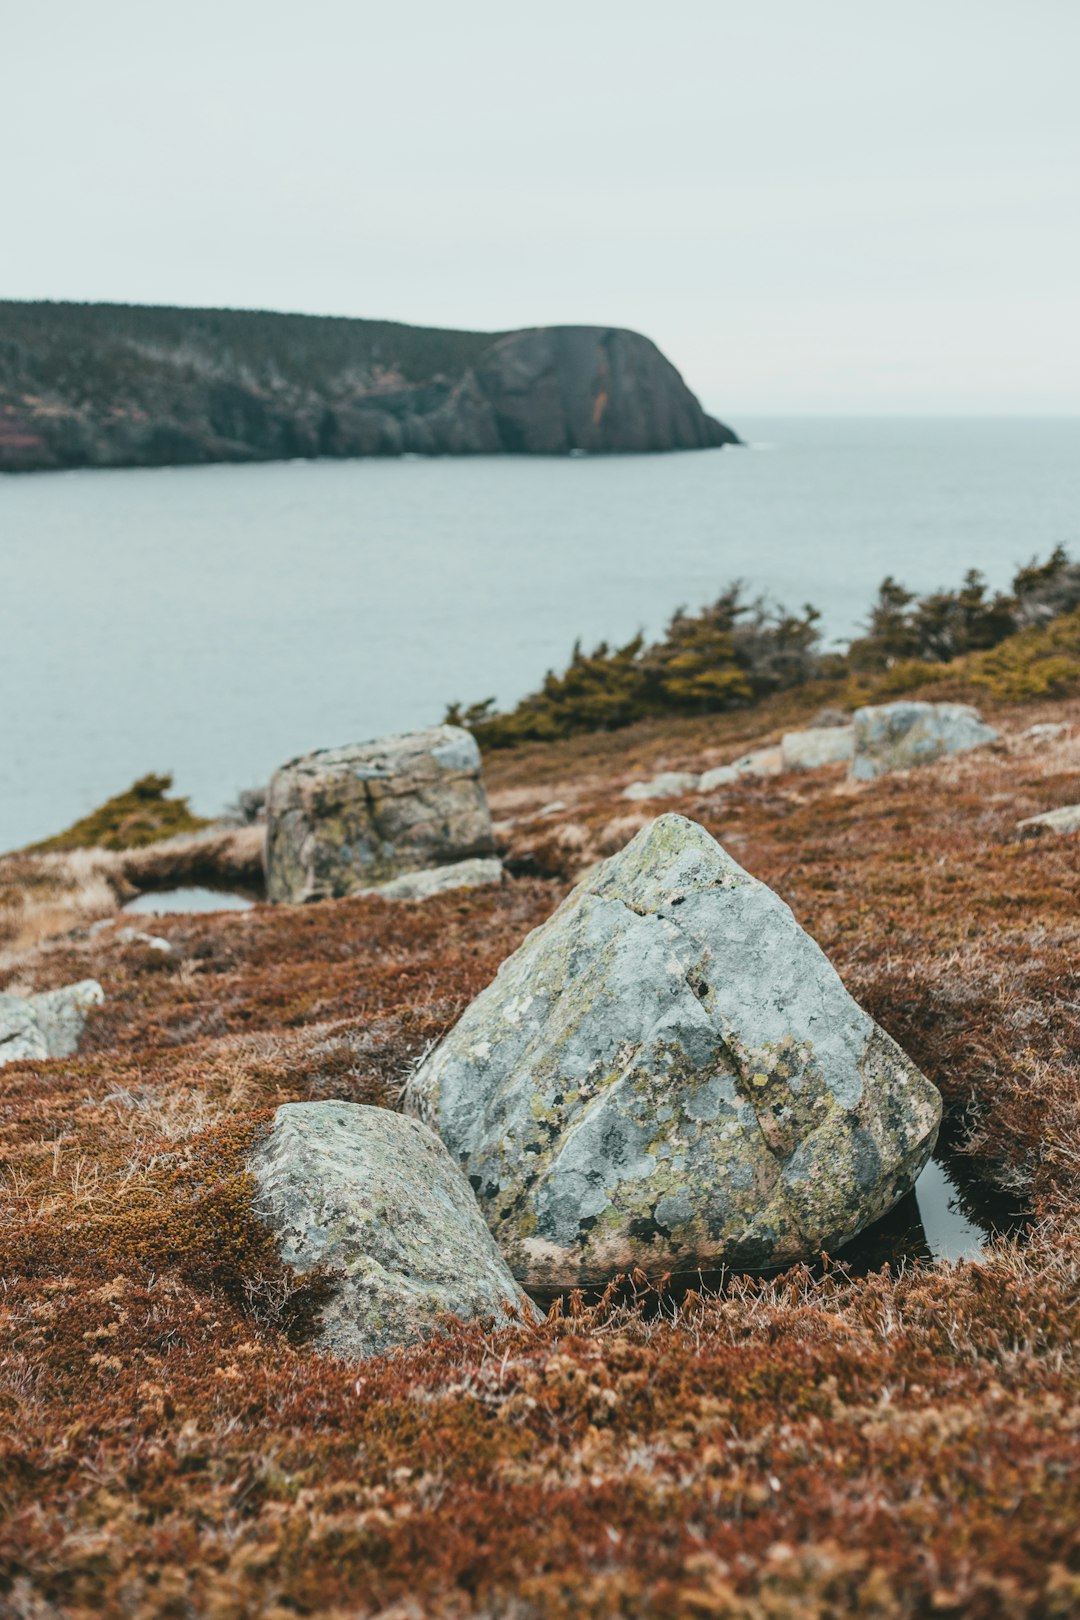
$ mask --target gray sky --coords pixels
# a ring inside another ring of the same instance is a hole
[[[36,7],[5,0],[0,61],[8,156],[0,207],[0,289],[9,296],[229,305],[362,315],[485,329],[574,320],[630,325],[658,340],[711,408],[730,417],[772,411],[1078,412],[1080,394],[1080,0],[910,0],[902,7],[857,0],[551,0],[523,7],[504,0],[305,0],[189,0],[182,6],[60,0]]]

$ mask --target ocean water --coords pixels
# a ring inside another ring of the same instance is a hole
[[[953,583],[973,564],[1004,586],[1018,563],[1062,541],[1080,555],[1080,421],[1072,419],[874,419],[737,420],[750,448],[663,456],[553,459],[513,458],[332,462],[40,474],[0,479],[0,851],[49,835],[149,770],[171,770],[196,809],[211,814],[295,753],[439,721],[449,699],[515,701],[566,659],[577,636],[588,644],[658,633],[677,606],[701,606],[735,578],[791,606],[818,605],[829,638],[841,642],[856,632],[880,580],[889,571],[917,590]]]

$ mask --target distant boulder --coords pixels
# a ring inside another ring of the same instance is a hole
[[[491,1318],[499,1325],[534,1314],[495,1247],[470,1188],[436,1136],[418,1122],[382,1108],[328,1101],[286,1104],[278,1108],[269,1133],[252,1154],[250,1166],[256,1185],[254,1209],[275,1236],[283,1260],[300,1274],[322,1267],[334,1276],[330,1297],[320,1310],[316,1343],[323,1351],[339,1357],[364,1358],[428,1339],[442,1331],[442,1316]]]
[[[1047,834],[1070,835],[1080,832],[1080,804],[1072,804],[1048,811],[1020,821],[1017,825],[1017,830],[1022,837],[1035,837]]]
[[[782,737],[781,748],[782,763],[785,770],[815,770],[830,764],[851,760],[854,753],[854,726],[850,725],[815,727],[787,733]]]
[[[509,1267],[531,1291],[597,1284],[637,1267],[653,1277],[721,1267],[768,1268],[837,1249],[909,1191],[933,1147],[942,1110],[938,1092],[850,996],[827,959],[776,895],[741,869],[701,826],[666,813],[582,881],[550,919],[513,954],[406,1086],[406,1108],[433,1124],[470,1179]]]
[[[484,859],[476,858],[437,867],[408,872],[386,883],[358,892],[392,901],[422,901],[453,890],[481,887],[501,882],[503,875],[502,861],[493,857]]]
[[[67,1057],[75,1053],[85,1025],[87,1010],[104,1002],[104,993],[98,981],[88,979],[51,991],[43,992],[24,998],[0,993],[0,1065],[27,1059],[39,1060]]]
[[[778,775],[784,767],[780,748],[768,747],[749,752],[730,764],[713,768],[703,774],[699,782],[699,791],[708,794],[720,787],[731,785],[743,779],[758,780]]]
[[[286,764],[272,777],[267,796],[266,869],[268,898],[272,901],[294,903],[365,892],[412,873],[494,855],[494,839],[475,739],[462,728],[446,726],[308,754]]]
[[[947,755],[963,752],[999,741],[999,732],[984,724],[976,708],[963,704],[902,701],[880,706],[867,706],[856,711],[854,718],[854,756],[851,773],[856,780],[868,781],[885,774],[931,763]]]
[[[697,773],[683,772],[663,772],[648,780],[636,781],[630,784],[623,790],[622,797],[630,801],[647,801],[681,796],[697,789],[699,784],[699,777]]]

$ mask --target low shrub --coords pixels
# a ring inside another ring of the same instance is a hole
[[[1065,696],[1080,689],[1080,635],[1075,617],[1080,609],[1080,568],[1060,545],[1043,564],[1035,560],[1016,572],[1010,593],[990,593],[980,572],[969,570],[959,588],[918,598],[890,576],[881,585],[864,634],[841,655],[821,651],[817,610],[808,604],[797,614],[744,597],[737,583],[697,614],[677,610],[660,641],[648,647],[641,635],[614,650],[603,642],[589,655],[577,643],[564,673],[548,672],[540,689],[505,714],[497,711],[494,698],[469,706],[450,704],[445,721],[470,728],[483,748],[498,749],[615,729],[658,716],[702,714],[752,708],[776,694],[815,685],[835,689],[829,701],[849,707],[918,692],[944,682],[949,696],[961,688],[985,688],[1003,702]]]
[[[55,852],[92,847],[120,850],[142,847],[175,835],[196,832],[212,824],[193,814],[186,798],[168,796],[174,782],[171,774],[149,774],[137,780],[127,791],[112,798],[62,832],[29,847],[33,852]]]

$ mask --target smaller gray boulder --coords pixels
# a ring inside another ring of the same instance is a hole
[[[854,753],[854,726],[848,725],[809,728],[785,734],[782,739],[781,754],[785,770],[813,770],[835,763],[851,760]]]
[[[495,857],[486,859],[478,858],[408,873],[379,886],[357,892],[395,901],[421,901],[452,890],[472,888],[500,883],[503,875],[502,861]]]
[[[277,1238],[283,1260],[302,1274],[321,1265],[342,1274],[320,1316],[316,1345],[330,1355],[359,1359],[428,1339],[440,1332],[440,1318],[448,1314],[466,1320],[488,1316],[501,1325],[536,1314],[499,1254],[470,1187],[437,1136],[420,1122],[381,1108],[329,1101],[287,1104],[278,1108],[268,1136],[256,1148],[249,1163],[257,1185],[255,1209]]]
[[[463,728],[446,726],[308,754],[286,764],[272,776],[267,798],[266,867],[268,899],[290,903],[351,895],[391,882],[403,874],[494,855],[494,836],[481,774],[480,754],[475,739]]]
[[[52,991],[42,992],[26,998],[0,994],[0,1065],[26,1059],[39,1060],[67,1057],[75,1052],[85,1024],[88,1008],[104,1002],[104,993],[98,981],[88,979]]]
[[[697,789],[700,780],[696,773],[682,772],[663,772],[649,780],[631,783],[621,794],[624,799],[632,801],[647,801],[681,796]]]
[[[1022,837],[1035,837],[1047,834],[1058,835],[1069,835],[1080,832],[1080,804],[1065,806],[1024,819],[1017,824],[1017,830]]]
[[[854,755],[851,774],[854,779],[868,781],[883,775],[931,763],[947,755],[960,753],[999,741],[999,733],[984,723],[975,707],[955,703],[897,702],[858,709],[854,717]]]
[[[783,765],[781,748],[772,747],[750,751],[729,765],[717,767],[704,773],[699,780],[698,787],[702,793],[714,792],[718,787],[727,786],[744,779],[762,779],[780,774]]]

